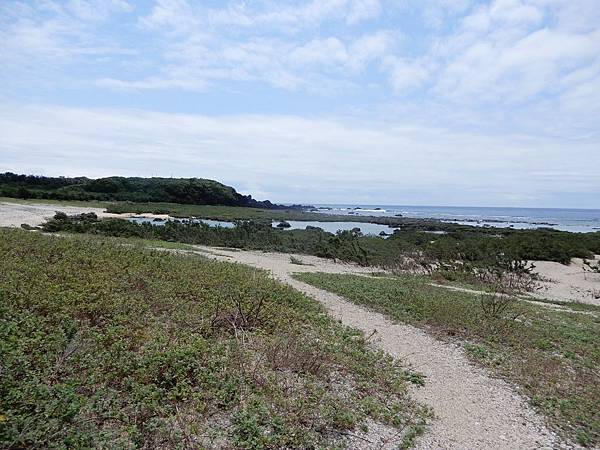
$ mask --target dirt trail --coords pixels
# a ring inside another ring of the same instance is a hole
[[[339,319],[345,324],[359,329],[369,335],[375,331],[374,345],[398,358],[426,376],[425,386],[413,389],[413,397],[432,408],[436,417],[418,444],[418,449],[538,449],[573,448],[561,443],[555,434],[547,429],[542,418],[535,413],[513,387],[502,381],[491,377],[487,371],[470,363],[459,346],[441,342],[415,327],[392,322],[380,314],[354,304],[338,296],[294,279],[291,275],[296,272],[363,273],[365,268],[344,264],[337,264],[321,258],[295,255],[308,265],[291,264],[289,254],[270,253],[217,249],[198,246],[199,252],[215,259],[245,264],[270,271],[274,277],[320,301],[334,317]]]

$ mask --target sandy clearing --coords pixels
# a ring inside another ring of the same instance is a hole
[[[290,254],[268,253],[252,251],[234,251],[198,246],[199,252],[214,259],[238,262],[270,271],[275,278],[292,286],[321,302],[333,316],[347,325],[360,329],[367,335],[374,333],[374,345],[407,363],[427,377],[425,386],[411,390],[414,398],[431,407],[436,417],[418,444],[418,449],[511,449],[574,448],[560,442],[559,438],[545,426],[543,418],[536,414],[514,387],[501,380],[493,378],[487,371],[470,363],[460,347],[437,340],[418,328],[390,321],[383,315],[354,304],[338,296],[294,279],[291,275],[296,272],[365,273],[364,268],[348,264],[336,264],[330,260],[302,255],[294,255],[309,265],[297,265],[290,263]]]
[[[20,204],[4,202],[0,202],[0,226],[11,227],[18,227],[23,223],[33,226],[38,226],[45,222],[54,215],[57,211],[61,211],[67,214],[96,213],[99,217],[123,217],[122,215],[106,213],[103,208],[42,204]]]
[[[566,302],[581,302],[600,306],[600,274],[595,274],[584,271],[583,259],[573,258],[569,265],[564,265],[559,263],[546,261],[534,261],[535,267],[534,272],[541,276],[544,281],[541,282],[542,289],[535,293],[535,297],[544,298]],[[600,261],[600,256],[596,256],[595,261]]]
[[[96,213],[99,218],[118,218],[125,219],[136,216],[143,216],[149,218],[157,218],[167,220],[171,218],[168,214],[159,214],[145,213],[141,214],[127,213],[118,214],[112,213],[107,213],[104,208],[77,206],[71,206],[55,204],[23,204],[4,202],[0,202],[0,226],[7,227],[18,227],[22,224],[27,224],[33,226],[38,226],[42,224],[52,217],[59,211],[64,212],[69,215],[88,213]]]

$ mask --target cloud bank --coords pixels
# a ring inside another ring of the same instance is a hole
[[[483,198],[489,204],[502,204],[550,206],[558,200],[572,199],[569,206],[592,207],[599,193],[597,168],[600,161],[596,143],[586,140],[572,143],[520,135],[484,136],[441,129],[339,121],[335,119],[308,119],[295,116],[235,116],[219,117],[139,111],[105,110],[48,107],[0,108],[0,143],[3,153],[0,169],[61,175],[85,175],[95,177],[114,175],[207,177],[230,183],[256,196],[280,201],[343,202],[348,200],[380,204],[480,204]],[[566,144],[572,147],[568,160],[563,157]]]
[[[367,201],[377,203],[477,204],[600,207],[600,177],[593,172],[600,159],[600,10],[596,0],[264,0],[257,1],[127,0],[10,0],[0,3],[0,90],[1,108],[0,165],[6,170],[60,174],[108,175],[113,173],[146,175],[203,176],[224,180],[260,195],[282,201]]]

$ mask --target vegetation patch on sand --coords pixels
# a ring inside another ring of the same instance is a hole
[[[398,442],[410,442],[415,430],[420,430],[427,411],[407,398],[407,380],[414,378],[389,357],[367,350],[363,336],[330,320],[319,305],[298,292],[269,278],[266,273],[235,264],[211,262],[203,258],[143,249],[113,239],[82,237],[59,238],[21,230],[0,229],[0,448],[202,448],[329,448],[351,442],[353,436],[369,437],[368,425],[380,422],[395,431]]]
[[[430,285],[432,278],[406,275],[395,277],[369,277],[350,275],[315,273],[302,273],[294,276],[299,280],[340,295],[356,303],[370,307],[400,321],[423,327],[443,338],[468,342],[464,349],[473,359],[489,368],[496,374],[518,386],[546,416],[555,427],[584,446],[594,447],[600,443],[600,373],[600,319],[598,315],[580,314],[554,310],[521,302],[513,302],[499,315],[491,314],[489,308],[481,306],[486,300],[480,296],[465,292],[450,291]],[[586,310],[600,311],[598,307],[586,306]]]

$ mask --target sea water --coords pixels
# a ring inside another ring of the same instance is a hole
[[[365,216],[399,216],[413,218],[428,218],[440,220],[446,222],[476,226],[503,227],[511,227],[517,229],[548,228],[573,232],[593,232],[600,231],[600,209],[579,209],[480,207],[446,206],[410,206],[331,204],[316,205],[319,212],[326,214],[335,214]]]

